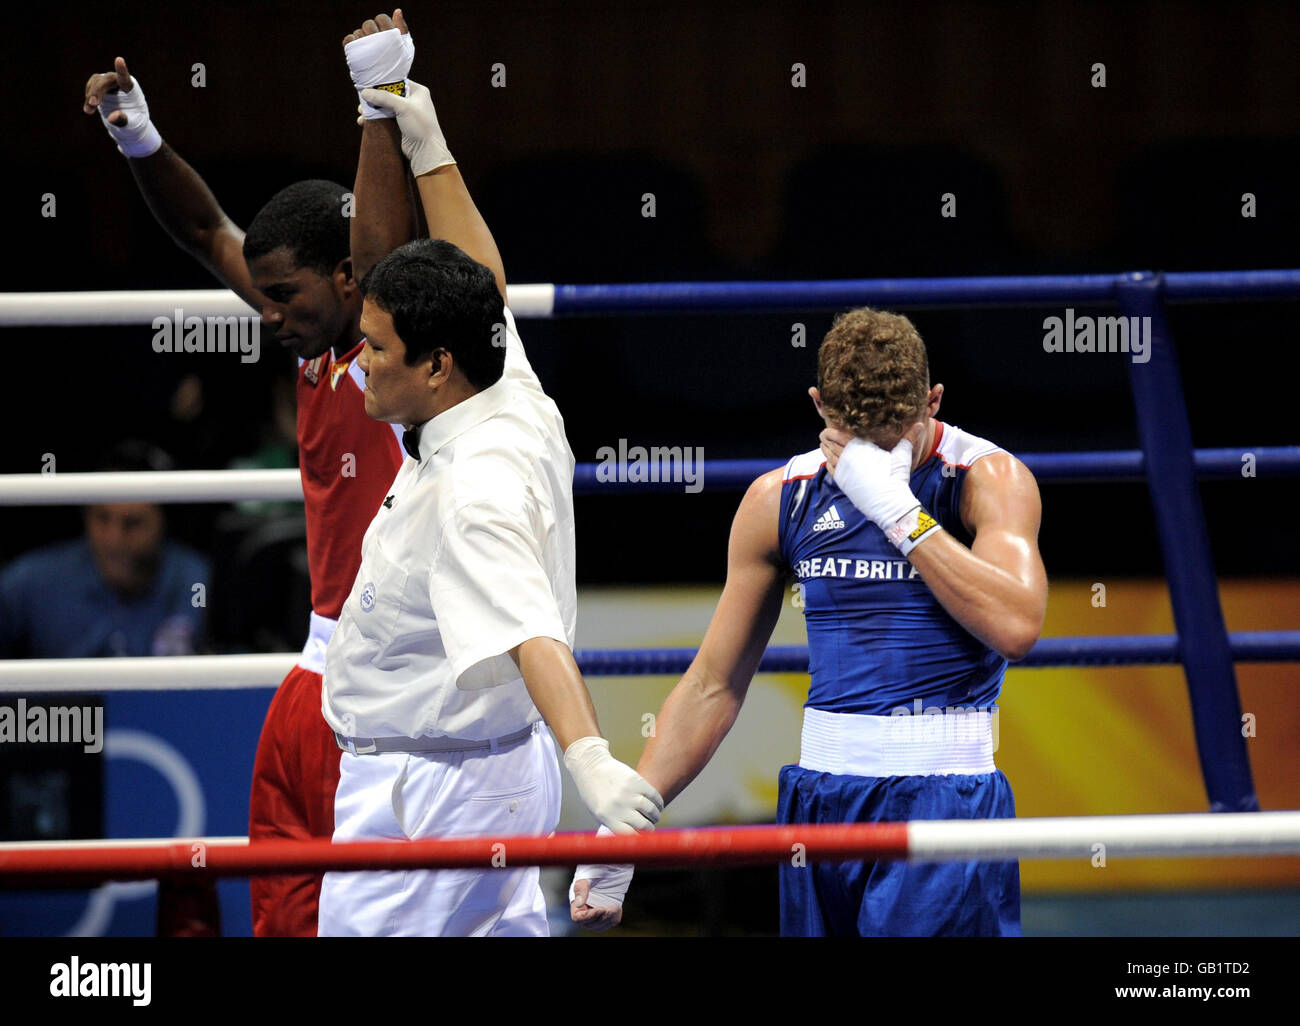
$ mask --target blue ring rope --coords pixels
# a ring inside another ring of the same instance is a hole
[[[1115,303],[1123,284],[1140,279],[1150,272],[1124,272],[1108,274],[791,281],[675,282],[555,286],[553,316],[613,315],[766,311],[796,309],[832,309],[865,305],[916,307],[962,307],[1076,303]],[[1280,269],[1252,271],[1166,273],[1163,277],[1165,299],[1176,301],[1300,299],[1300,270]]]
[[[1178,638],[1174,635],[1129,635],[1123,636],[1067,637],[1041,639],[1024,659],[1012,666],[1032,668],[1075,666],[1096,666],[1176,664],[1180,661]],[[679,675],[685,672],[698,650],[693,648],[645,648],[641,649],[578,649],[575,658],[583,674],[593,676]],[[1300,660],[1300,631],[1234,632],[1228,636],[1233,658],[1238,662],[1283,662]],[[808,673],[810,650],[805,646],[769,646],[759,666],[759,673]]]
[[[1068,453],[1026,453],[1018,455],[1040,482],[1139,481],[1145,479],[1145,459],[1141,450]],[[1277,477],[1300,476],[1300,446],[1257,447],[1198,449],[1193,456],[1198,478],[1227,480],[1243,478],[1244,456],[1250,454],[1255,457],[1251,472],[1257,477]],[[785,459],[716,459],[694,468],[704,491],[733,491],[745,489],[755,478],[785,464]],[[584,462],[575,467],[574,494],[590,495],[616,492],[682,492],[683,481],[636,481],[599,480],[602,463]]]

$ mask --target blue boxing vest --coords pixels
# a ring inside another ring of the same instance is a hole
[[[901,707],[913,714],[930,707],[991,707],[997,702],[1007,661],[969,633],[945,611],[911,563],[858,510],[830,478],[820,449],[791,458],[785,468],[781,495],[779,538],[782,557],[797,579],[795,590],[804,610],[810,654],[811,685],[806,706],[831,712],[884,716]],[[934,442],[928,458],[911,474],[910,487],[925,509],[956,539],[969,546],[973,540],[960,519],[962,488],[970,467],[977,459],[1002,450],[992,443],[936,420]]]

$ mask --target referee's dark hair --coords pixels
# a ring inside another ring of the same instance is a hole
[[[427,238],[405,244],[378,261],[361,282],[362,294],[392,317],[396,332],[405,346],[405,363],[412,367],[438,349],[446,349],[471,385],[478,390],[486,389],[502,376],[504,365],[504,304],[492,271],[447,241]]]
[[[291,184],[274,195],[258,212],[248,227],[243,244],[243,256],[248,263],[281,247],[289,249],[297,266],[311,269],[324,276],[329,276],[341,262],[350,256],[350,223],[343,206],[350,191],[340,184],[325,180],[306,180]]]

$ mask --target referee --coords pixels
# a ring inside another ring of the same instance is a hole
[[[365,413],[404,428],[405,460],[363,537],[360,568],[326,654],[321,710],[342,751],[335,809],[335,840],[547,834],[558,824],[561,794],[555,740],[583,800],[605,827],[624,834],[654,826],[664,802],[636,772],[611,757],[572,654],[576,616],[572,456],[560,416],[528,363],[508,308],[501,256],[446,144],[427,88],[408,80],[401,95],[371,88],[354,72],[362,102],[395,118],[425,218],[435,236],[392,250],[361,281]],[[318,927],[321,935],[546,935],[548,927],[537,867],[515,868],[506,850],[504,867],[490,869],[325,874]],[[364,153],[357,172],[369,198],[357,226],[399,225],[406,220],[396,200],[407,188],[399,163],[366,161]],[[367,33],[369,22],[345,49],[351,70],[356,47],[401,48],[401,16],[392,30]]]
[[[605,826],[623,834],[653,827],[664,802],[640,776],[610,755],[572,651],[577,616],[572,488],[574,461],[559,412],[532,372],[492,271],[446,241],[423,239],[394,250],[363,281],[365,411],[376,419],[404,425],[407,457],[364,536],[360,569],[327,652],[322,711],[343,750],[336,804],[334,841],[552,833],[558,821],[562,794],[553,735],[584,801]],[[510,868],[505,869],[326,873],[320,903],[320,935],[547,935],[548,927],[537,867]]]

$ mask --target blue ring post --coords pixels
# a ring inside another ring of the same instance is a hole
[[[1245,744],[1235,670],[1219,598],[1206,525],[1196,481],[1191,434],[1177,357],[1165,320],[1163,278],[1150,272],[1136,272],[1116,279],[1118,304],[1124,316],[1150,317],[1151,334],[1150,359],[1145,363],[1129,362],[1128,368],[1136,415],[1189,694],[1199,758],[1212,811],[1255,811],[1259,809]]]

